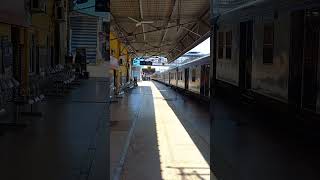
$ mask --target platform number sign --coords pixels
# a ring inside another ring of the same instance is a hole
[[[140,65],[147,65],[152,66],[152,62],[150,61],[140,61]]]
[[[95,11],[98,12],[110,12],[110,0],[95,0]]]

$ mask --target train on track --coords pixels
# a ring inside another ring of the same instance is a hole
[[[210,83],[209,79],[210,67],[210,56],[204,56],[206,57],[199,58],[187,63],[183,64],[179,66],[170,68],[166,71],[159,73],[155,73],[152,77],[152,79],[179,89],[184,90],[200,97],[205,100],[209,100],[210,94]]]
[[[218,27],[216,47],[216,80],[215,88],[220,88],[223,92],[240,97],[240,99],[252,99],[253,102],[261,102],[261,104],[267,104],[271,103],[270,107],[276,107],[283,110],[298,113],[303,112],[320,115],[320,73],[319,69],[320,61],[320,6],[319,1],[311,0],[306,3],[303,1],[289,1],[285,3],[281,1],[263,0],[248,4],[223,14],[217,20]],[[158,74],[152,78],[174,87],[182,89],[188,92],[192,92],[208,99],[210,96],[210,85],[209,78],[210,66],[209,55]]]

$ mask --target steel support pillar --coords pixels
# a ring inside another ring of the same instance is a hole
[[[214,155],[213,153],[214,133],[214,123],[215,119],[214,114],[215,109],[214,108],[215,101],[216,85],[216,74],[217,48],[217,33],[218,27],[217,23],[218,17],[213,17],[210,22],[211,26],[210,45],[210,169],[212,174],[214,172],[213,167],[213,159]]]

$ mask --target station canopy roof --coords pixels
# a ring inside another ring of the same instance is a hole
[[[111,31],[116,33],[117,37],[122,43],[126,44],[130,52],[134,56],[163,56],[169,59],[167,61],[172,61],[179,57],[209,36],[210,28],[209,20],[210,18],[210,0],[128,0],[110,0],[111,18]]]

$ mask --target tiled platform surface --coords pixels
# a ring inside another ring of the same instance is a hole
[[[213,111],[214,117],[211,130],[213,143],[211,147],[213,164],[213,168],[218,179],[229,180],[299,180],[303,179],[310,180],[316,180],[320,179],[319,169],[320,153],[320,147],[319,138],[320,140],[319,126],[312,127],[308,127],[307,123],[308,119],[299,120],[286,114],[278,112],[274,112],[269,109],[260,107],[255,104],[247,105],[241,103],[233,96],[219,92],[214,101],[214,107]]]
[[[80,86],[72,91],[67,95],[63,97],[49,97],[47,101],[37,105],[36,109],[45,113],[42,118],[34,117],[21,119],[29,124],[26,128],[10,129],[2,129],[4,132],[0,139],[0,179],[7,180],[85,180],[90,180],[107,179],[108,169],[107,163],[108,161],[108,129],[107,120],[108,116],[107,89],[107,80],[103,78],[90,78],[92,79],[82,81]],[[5,119],[0,120],[5,122]]]
[[[210,159],[209,140],[210,142],[210,131],[209,114],[205,107],[190,99],[175,93],[172,89],[156,82],[149,81],[139,82],[139,87],[135,88],[117,103],[111,104],[111,116],[113,120],[117,119],[118,123],[111,128],[111,155],[113,167],[110,171],[117,175],[115,169],[123,151],[122,147],[125,145],[132,124],[135,124],[127,153],[121,175],[121,179],[128,180],[143,179],[150,179],[154,180],[161,179],[210,179],[210,172],[208,163]]]

